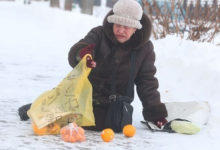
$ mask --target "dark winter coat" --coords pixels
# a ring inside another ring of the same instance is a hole
[[[155,59],[155,55],[152,43],[149,39],[151,32],[151,23],[148,17],[144,14],[141,20],[142,28],[141,30],[137,30],[130,40],[123,44],[119,43],[114,36],[113,31],[113,24],[107,22],[107,16],[112,14],[112,10],[106,17],[104,21],[103,26],[99,26],[93,29],[81,40],[72,47],[69,53],[69,57],[68,57],[70,65],[73,67],[78,63],[79,59],[79,52],[81,49],[89,44],[97,44],[93,52],[93,57],[96,62],[96,68],[92,69],[92,70],[89,76],[89,79],[93,87],[93,97],[94,101],[105,102],[103,101],[108,100],[108,98],[111,93],[111,76],[113,68],[117,65],[116,80],[115,79],[116,86],[116,90],[118,95],[126,95],[128,81],[129,77],[130,65],[130,57],[132,51],[136,51],[135,73],[135,83],[137,90],[138,95],[142,103],[143,107],[143,115],[145,120],[153,121],[167,116],[167,112],[164,104],[160,100],[160,95],[157,90],[158,86],[158,80],[154,76],[156,72],[156,69],[154,65]],[[98,117],[104,114],[101,112],[95,112],[95,117]],[[133,96],[134,92],[130,94]]]

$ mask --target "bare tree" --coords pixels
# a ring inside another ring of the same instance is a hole
[[[199,0],[197,0],[196,3],[194,10],[194,20],[195,18],[197,22],[197,19],[200,19],[201,9],[201,1]]]
[[[208,19],[206,17],[208,16],[209,6],[208,7],[208,2],[206,0],[205,3],[203,7],[203,12],[202,16],[206,19]]]
[[[194,15],[193,11],[194,13],[193,9],[194,11],[194,6],[192,0],[189,6],[189,10],[188,13],[189,11],[189,16],[188,16],[191,20],[194,16],[193,13]]]
[[[94,0],[80,0],[81,13],[88,14],[92,15],[93,13],[93,6]]]
[[[101,4],[101,0],[94,0],[94,5],[96,6],[100,6]]]
[[[189,39],[195,41],[205,42],[209,42],[213,41],[215,37],[220,31],[220,10],[217,4],[217,0],[213,0],[213,5],[208,5],[207,1],[202,7],[201,0],[196,0],[195,7],[191,0],[190,5],[184,5],[181,0],[178,0],[177,4],[175,0],[171,0],[168,2],[164,1],[162,4],[158,4],[158,0],[152,0],[152,2],[147,2],[143,0],[145,6],[145,10],[152,21],[153,29],[152,27],[152,32],[155,39],[165,38],[169,34],[174,34],[183,38]],[[187,3],[187,1],[184,2]]]
[[[50,7],[56,7],[60,8],[60,1],[58,0],[50,0]]]
[[[186,12],[187,4],[188,6],[188,0],[184,0],[183,3],[183,7]]]

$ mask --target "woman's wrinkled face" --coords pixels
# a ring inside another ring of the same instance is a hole
[[[136,29],[136,28],[129,27],[117,24],[113,24],[113,31],[114,35],[118,41],[118,42],[123,43],[129,40],[134,33],[135,33]]]

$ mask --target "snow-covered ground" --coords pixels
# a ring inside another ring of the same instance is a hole
[[[21,122],[17,114],[17,108],[24,104],[30,103],[43,92],[56,86],[71,70],[67,60],[68,51],[73,44],[83,37],[92,28],[102,23],[103,16],[107,11],[102,8],[97,10],[98,14],[101,10],[101,15],[83,15],[76,11],[68,12],[58,9],[53,9],[48,7],[48,2],[35,2],[30,5],[25,5],[20,1],[16,2],[0,2],[0,134],[0,150],[28,149],[121,149],[178,150],[215,150],[219,149],[220,127],[220,92],[218,91],[220,88],[220,47],[215,45],[215,43],[199,43],[180,39],[174,36],[169,36],[164,39],[153,41],[157,58],[156,65],[158,71],[156,75],[158,77],[160,84],[159,90],[161,94],[161,98],[163,102],[181,101],[206,101],[210,104],[211,110],[210,118],[207,125],[203,127],[201,131],[195,135],[172,134],[166,133],[152,133],[140,124],[140,120],[143,120],[141,111],[143,110],[137,96],[133,102],[134,110],[134,124],[137,130],[136,135],[132,138],[126,138],[121,134],[117,134],[113,141],[109,143],[103,142],[100,136],[100,132],[96,132],[86,131],[86,141],[81,143],[67,143],[61,140],[60,136],[35,136],[32,131],[30,121],[25,122]],[[220,36],[215,40],[220,42]]]

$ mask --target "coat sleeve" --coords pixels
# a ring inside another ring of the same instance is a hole
[[[154,76],[156,72],[156,68],[154,64],[155,62],[155,54],[153,48],[153,44],[150,42],[148,42],[147,46],[148,52],[145,57],[138,72],[137,76],[135,80],[137,91],[137,93],[142,103],[143,107],[143,116],[145,120],[150,121],[154,121],[163,118],[167,117],[167,111],[165,106],[160,100],[160,94],[157,89],[158,89],[158,81],[156,77]]]
[[[95,28],[94,28],[89,32],[88,33],[85,37],[78,42],[72,46],[69,52],[68,57],[69,64],[73,67],[75,67],[78,63],[80,60],[80,55],[79,57],[80,51],[81,50],[85,47],[91,44],[93,44],[98,45],[98,44],[100,41],[102,33],[102,27],[100,26]],[[92,55],[94,55],[94,51],[93,50]]]

